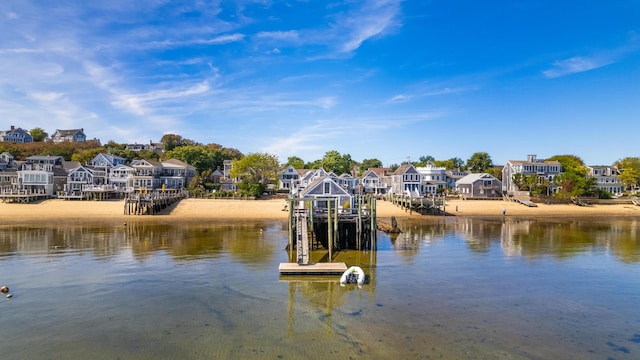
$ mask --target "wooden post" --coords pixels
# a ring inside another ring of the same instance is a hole
[[[335,207],[334,218],[334,243],[337,243],[337,238],[339,234],[338,231],[339,229],[338,224],[339,210],[338,212],[339,206],[339,199],[337,196],[335,199],[335,204],[334,209]]]
[[[289,242],[289,262],[292,262],[293,256],[292,257],[293,249],[293,222],[294,202],[291,198],[288,201],[289,212],[288,217],[288,224],[289,234],[288,238]]]
[[[328,238],[329,258],[329,262],[332,262],[332,256],[333,240],[332,242],[333,236],[333,231],[331,221],[331,201],[326,199],[327,203],[327,220],[328,234]]]

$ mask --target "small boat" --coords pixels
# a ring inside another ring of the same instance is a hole
[[[356,283],[360,286],[364,284],[365,280],[365,273],[360,267],[356,266],[352,266],[346,270],[342,275],[340,279],[340,284],[342,285],[350,283]]]

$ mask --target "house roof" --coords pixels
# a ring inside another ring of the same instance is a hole
[[[82,127],[81,129],[75,129],[63,130],[57,129],[56,132],[58,134],[61,136],[72,136],[83,131]]]
[[[323,176],[316,179],[303,190],[301,191],[300,195],[304,197],[304,196],[313,192],[317,187],[322,185],[326,181],[330,181],[334,186],[331,187],[332,192],[330,194],[326,194],[329,196],[342,195],[350,196],[346,190],[345,190],[338,184],[329,176]],[[336,192],[332,191],[336,189]]]
[[[412,164],[403,164],[392,174],[395,175],[401,175],[405,173],[410,169],[413,168],[415,173],[416,172],[417,172]]]
[[[550,160],[552,161],[544,160],[529,161],[527,160],[510,160],[507,162],[513,165],[538,165],[542,164],[553,165],[560,165],[560,162],[556,160]]]
[[[176,168],[180,168],[195,169],[195,167],[175,158],[171,158],[173,159],[169,159],[162,162],[162,166],[167,168],[171,167]]]
[[[479,180],[499,180],[493,176],[487,173],[473,173],[467,175],[456,181],[456,184],[472,184]]]

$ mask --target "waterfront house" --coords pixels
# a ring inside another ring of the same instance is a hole
[[[133,179],[133,187],[135,191],[142,190],[146,190],[148,191],[156,189],[160,189],[162,184],[160,178],[162,171],[162,165],[160,162],[149,160],[141,159],[139,160],[135,160],[131,162],[131,166],[134,170]]]
[[[307,185],[299,194],[301,198],[310,198],[337,199],[338,209],[348,208],[352,206],[353,202],[353,198],[351,194],[348,193],[346,189],[339,185],[331,176],[326,175],[315,178],[315,180]],[[315,206],[322,209],[327,207],[326,201],[318,201]]]
[[[429,195],[433,196],[444,192],[447,187],[447,176],[445,167],[437,167],[432,163],[428,163],[423,167],[416,167],[416,171],[421,175],[421,186],[420,193],[423,195]]]
[[[288,165],[286,168],[279,173],[279,184],[278,189],[281,190],[291,191],[291,189],[295,188],[299,182],[301,177],[299,172],[292,165]]]
[[[458,168],[459,169],[446,170],[446,176],[447,188],[453,190],[455,190],[455,186],[457,181],[461,179],[465,176],[469,174],[469,173],[470,172],[461,170]]]
[[[595,178],[596,182],[596,186],[598,189],[606,191],[613,195],[615,195],[623,193],[624,187],[621,180],[619,176],[620,174],[619,170],[614,166],[586,166],[589,171],[589,176]]]
[[[219,165],[210,175],[209,180],[212,182],[216,184],[220,184],[222,179],[224,178],[224,174],[221,169]]]
[[[390,192],[396,195],[405,195],[413,197],[417,197],[422,196],[421,192],[421,184],[422,182],[421,175],[412,164],[402,164],[391,176],[391,185]]]
[[[552,183],[554,177],[558,175],[562,172],[562,165],[557,161],[549,161],[537,159],[536,155],[528,155],[527,160],[508,160],[502,170],[502,188],[503,192],[512,193],[520,190],[513,180],[515,174],[521,174],[525,176],[533,175],[537,176],[540,182],[545,181]]]
[[[51,137],[52,143],[70,142],[74,142],[79,143],[86,142],[86,136],[84,133],[83,128],[79,129],[61,130],[57,129]]]
[[[177,159],[169,159],[161,163],[162,169],[160,176],[161,185],[166,189],[182,189],[186,188],[191,180],[195,177],[196,171],[195,167]]]
[[[46,195],[53,195],[57,192],[63,190],[66,183],[67,174],[63,167],[63,158],[60,156],[29,156],[17,171],[19,188],[20,190],[24,190],[30,193],[36,193]]]
[[[63,188],[63,191],[59,195],[68,197],[72,197],[83,198],[83,191],[86,187],[94,184],[94,177],[93,170],[87,167],[80,165],[69,170],[68,173],[66,183]]]
[[[337,177],[337,183],[342,187],[349,193],[351,194],[355,194],[359,192],[359,180],[350,174],[345,173]]]
[[[484,173],[472,173],[462,178],[456,182],[456,191],[465,199],[502,199],[502,182],[490,174]]]
[[[0,188],[4,191],[10,191],[14,189],[19,189],[19,183],[18,179],[17,170],[20,165],[14,159],[13,155],[7,152],[0,153]]]
[[[330,175],[323,167],[319,169],[311,170],[305,172],[300,179],[298,187],[293,189],[293,192],[297,193],[301,193],[304,189],[312,183],[319,178],[331,177],[333,179],[337,179],[337,175],[336,177],[335,174]]]
[[[108,174],[108,183],[115,188],[116,192],[121,193],[129,193],[134,191],[133,182],[135,171],[133,167],[122,164],[118,164],[110,168]]]
[[[33,142],[33,137],[26,131],[19,127],[17,129],[15,126],[11,125],[9,130],[4,131],[0,131],[0,140],[5,142],[22,143],[28,143]]]
[[[383,180],[389,176],[389,168],[369,168],[362,174],[361,181],[362,188],[364,193],[368,193],[377,195],[380,194],[386,194],[388,189],[388,184]]]
[[[238,179],[232,179],[230,174],[233,162],[233,160],[227,159],[223,161],[223,177],[220,181],[221,186],[221,190],[226,191],[236,191],[237,187],[236,182],[237,184]]]

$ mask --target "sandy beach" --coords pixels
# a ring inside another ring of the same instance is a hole
[[[97,221],[119,222],[134,221],[159,221],[163,222],[184,221],[210,221],[235,219],[240,220],[287,220],[288,211],[283,210],[287,202],[282,199],[263,200],[185,199],[157,215],[124,215],[124,201],[72,201],[52,199],[30,204],[0,203],[0,224],[12,224],[42,222],[49,224],[56,222],[74,222]],[[629,204],[580,206],[569,204],[540,204],[532,208],[516,203],[501,201],[479,201],[447,200],[446,211],[450,216],[471,217],[502,217],[502,211],[506,208],[506,216],[527,218],[550,217],[640,217],[640,206]],[[400,218],[423,219],[427,220],[433,216],[410,213],[395,205],[385,201],[377,201],[377,218],[386,219],[393,217]]]

